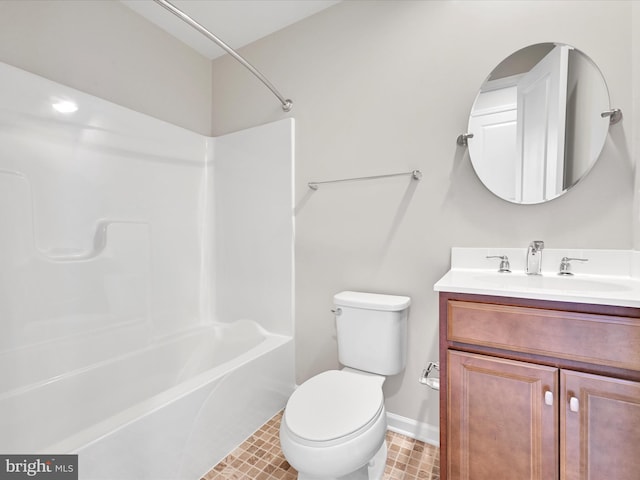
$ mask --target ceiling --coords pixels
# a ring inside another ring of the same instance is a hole
[[[234,49],[240,48],[311,15],[342,1],[340,0],[170,0],[172,4],[189,16]],[[180,19],[152,0],[119,0],[125,5],[207,57],[213,59],[224,54],[224,50]]]

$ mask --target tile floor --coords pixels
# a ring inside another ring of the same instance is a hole
[[[282,412],[271,419],[241,445],[207,473],[201,480],[245,479],[252,480],[293,480],[297,478],[297,472],[291,467],[282,454],[279,444],[279,429]],[[387,432],[388,457],[384,480],[439,480],[439,452],[438,448],[393,432]]]

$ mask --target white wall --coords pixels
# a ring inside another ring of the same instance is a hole
[[[293,284],[294,280],[293,257],[293,156],[294,122],[291,118],[214,138],[215,157],[209,190],[214,205],[207,217],[214,222],[214,252],[211,271],[216,273],[213,281],[215,297],[212,317],[225,322],[241,319],[254,319],[270,332],[293,336]]]
[[[200,271],[203,266],[202,210],[205,206],[204,168],[207,152],[203,136],[4,64],[0,64],[0,181],[4,200],[0,209],[0,219],[6,233],[0,237],[3,271],[0,283],[0,316],[2,320],[1,350],[110,329],[132,322],[144,324],[148,335],[168,333],[201,323],[200,300]],[[60,98],[76,102],[78,111],[64,115],[53,110],[51,100]]]
[[[211,135],[211,65],[210,61],[115,0],[1,0],[0,5],[0,57],[1,61],[102,98],[206,135]]]
[[[346,288],[411,295],[412,299],[408,366],[405,373],[385,383],[388,411],[432,425],[438,425],[438,396],[416,382],[425,361],[438,358],[437,297],[431,287],[448,268],[451,246],[526,246],[532,239],[543,239],[549,248],[628,248],[632,247],[633,163],[629,155],[633,120],[631,71],[632,3],[611,1],[345,1],[240,50],[295,104],[290,115],[296,118],[296,306],[297,382],[337,364],[334,318],[330,313],[332,294]],[[529,44],[553,41],[568,43],[587,53],[601,69],[609,85],[612,105],[625,111],[625,120],[611,129],[602,157],[589,176],[563,197],[544,205],[514,206],[491,195],[475,176],[464,148],[457,147],[455,137],[466,128],[469,111],[478,89],[488,73],[509,54]],[[265,88],[227,57],[214,60],[213,103],[213,128],[216,135],[283,117],[278,102]],[[408,171],[419,167],[425,175],[419,184],[404,178],[324,186],[314,193],[305,186],[308,181]]]

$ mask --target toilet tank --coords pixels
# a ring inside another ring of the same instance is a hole
[[[406,362],[407,322],[410,297],[402,296],[348,291],[344,291],[333,296],[336,309],[336,318],[339,361],[342,365],[356,369],[381,375],[395,375],[404,370]]]

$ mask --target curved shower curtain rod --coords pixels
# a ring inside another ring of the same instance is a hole
[[[285,98],[273,85],[266,77],[224,42],[186,14],[166,0],[154,0],[154,1],[185,22],[214,42],[228,53],[258,78],[280,101],[282,105],[282,109],[286,112],[290,111],[293,104],[292,100]]]

